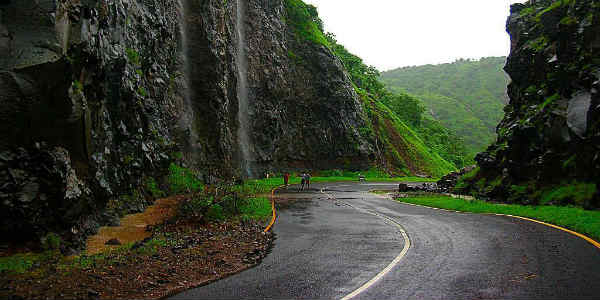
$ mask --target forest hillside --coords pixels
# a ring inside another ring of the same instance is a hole
[[[471,157],[483,150],[495,139],[495,132],[496,126],[503,116],[503,107],[507,104],[506,87],[509,79],[503,70],[507,57],[488,57],[477,60],[461,59],[452,63],[399,68],[382,73],[381,78],[393,92],[406,92],[413,95],[422,100],[426,107],[427,114],[452,130],[456,134],[464,139]]]

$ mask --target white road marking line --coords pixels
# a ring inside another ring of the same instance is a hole
[[[348,203],[344,203],[357,210],[377,216],[384,219],[393,224],[398,228],[404,240],[404,246],[402,250],[391,263],[387,266],[374,277],[370,280],[349,294],[340,299],[343,300],[348,300],[353,298],[360,294],[372,286],[378,281],[391,271],[404,257],[407,253],[411,245],[410,240],[405,230],[399,223],[392,219],[386,216],[370,211],[356,207]],[[325,187],[319,191],[323,194],[327,195],[329,199],[334,199],[336,198],[332,195],[324,192]]]

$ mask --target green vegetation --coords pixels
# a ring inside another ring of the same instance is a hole
[[[299,41],[310,41],[328,47],[330,46],[323,33],[323,24],[318,15],[316,7],[306,4],[300,0],[286,0],[285,5],[287,16],[286,21],[289,26],[293,29],[296,36]]]
[[[406,175],[413,174],[429,174],[435,177],[440,177],[456,169],[456,166],[443,159],[440,155],[427,146],[416,132],[399,119],[388,107],[379,102],[372,102],[373,107],[369,111],[370,118],[373,122],[373,126],[377,134],[378,142],[383,147],[382,165],[387,166],[400,166],[404,169],[400,170]]]
[[[575,1],[573,0],[556,0],[548,7],[540,12],[536,15],[536,21],[538,21],[539,22],[541,17],[545,14],[555,9],[569,5],[573,2]]]
[[[207,222],[210,221],[221,221],[232,218],[253,219],[263,219],[268,218],[271,214],[271,206],[269,198],[258,195],[271,191],[271,186],[268,182],[250,181],[242,185],[234,185],[228,184],[209,187],[200,192],[194,193],[191,197],[184,201],[179,206],[178,218],[200,220]]]
[[[556,205],[565,205],[573,203],[574,205],[585,207],[589,205],[596,192],[596,184],[573,182],[574,183],[560,185],[549,188],[543,191],[539,202],[543,205],[549,204]]]
[[[495,139],[495,128],[503,115],[503,108],[505,104],[505,91],[508,80],[502,69],[505,63],[506,57],[491,57],[478,60],[468,60],[462,59],[446,64],[401,68],[382,73],[381,78],[394,93],[408,93],[423,101],[427,112],[424,118],[438,121],[466,143],[466,150],[469,154],[467,159],[470,163],[475,154],[483,150]]]
[[[138,89],[138,94],[143,97],[147,97],[148,95],[147,90],[146,92],[145,88],[140,86]]]
[[[265,197],[253,197],[247,199],[246,203],[239,209],[243,219],[249,218],[254,219],[263,219],[268,217],[272,215],[272,209],[271,204],[269,198]]]
[[[540,37],[536,39],[529,42],[529,47],[534,50],[538,52],[542,51],[547,48],[549,41],[547,40],[549,39],[544,36],[540,36]]]
[[[600,241],[600,211],[590,211],[575,207],[541,206],[528,206],[512,204],[495,204],[478,200],[469,200],[459,199],[443,196],[426,196],[422,197],[401,198],[396,200],[403,202],[451,210],[479,213],[492,213],[503,214],[526,217],[553,224],[573,230],[589,236]]]
[[[374,67],[365,65],[361,58],[351,53],[342,45],[338,44],[334,34],[328,33],[326,37],[334,54],[340,59],[346,70],[347,70],[356,89],[358,94],[368,94],[371,98],[378,99],[382,96],[385,91],[384,85],[378,78],[380,74],[378,70]]]
[[[386,89],[384,84],[379,80],[380,72],[373,67],[365,65],[362,59],[352,54],[339,44],[332,33],[327,35],[332,51],[342,62],[349,74],[356,90],[363,102],[363,106],[366,112],[365,119],[370,120],[370,124],[361,130],[362,136],[371,135],[377,145],[382,142],[381,156],[379,163],[390,171],[395,170],[405,174],[426,173],[436,176],[444,175],[458,167],[462,167],[467,162],[465,148],[463,142],[441,125],[432,120],[423,121],[424,108],[419,100],[405,93],[393,93]]]
[[[81,82],[77,80],[76,80],[73,82],[73,86],[75,90],[73,90],[77,93],[82,93],[83,91],[83,86]]]
[[[155,179],[153,178],[148,178],[146,181],[146,190],[151,193],[152,197],[156,199],[158,198],[165,197],[166,193],[159,188],[157,183]]]
[[[12,256],[4,257],[0,257],[0,273],[10,271],[8,272],[23,273],[30,269],[34,264],[41,260],[42,256],[40,254],[28,253],[23,254],[17,254]]]
[[[138,66],[142,65],[141,64],[141,58],[139,53],[135,50],[130,48],[126,48],[125,50],[128,58],[130,62]]]
[[[171,192],[177,194],[194,192],[200,190],[203,186],[201,182],[191,170],[182,167],[172,162],[169,167],[169,173],[168,180],[170,187]]]
[[[44,236],[41,240],[41,245],[42,249],[49,250],[59,250],[62,240],[60,236],[52,232],[51,232]]]
[[[434,182],[438,180],[438,178],[427,178],[410,176],[406,177],[391,177],[381,170],[372,169],[365,171],[352,171],[332,170],[320,171],[318,175],[311,177],[311,182],[316,183],[354,181],[358,181],[359,177],[359,174],[365,176],[365,181],[370,182]],[[269,193],[274,188],[283,185],[283,177],[270,177],[272,178],[264,179],[250,180],[245,183],[242,188],[247,189],[251,192],[257,194],[262,194]],[[291,176],[289,180],[289,184],[300,184],[301,180],[299,176]]]

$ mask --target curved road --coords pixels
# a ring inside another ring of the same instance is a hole
[[[312,184],[310,191],[301,192],[292,187],[278,191],[276,200],[279,215],[274,228],[277,238],[271,253],[256,267],[220,281],[176,295],[171,299],[341,299],[365,284],[387,267],[407,247],[406,255],[378,281],[352,299],[600,299],[600,249],[573,235],[539,224],[509,217],[456,213],[402,204],[367,192],[374,189],[393,189],[398,184],[380,183]],[[410,241],[407,245],[402,229],[407,233]]]

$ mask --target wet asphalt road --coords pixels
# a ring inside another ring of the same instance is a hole
[[[410,247],[405,257],[384,277],[353,299],[600,299],[600,250],[583,240],[567,233],[539,224],[508,217],[455,213],[403,204],[369,193],[372,189],[393,189],[397,184],[328,183],[324,184],[313,184],[309,192],[299,192],[294,188],[277,192],[278,218],[274,228],[277,238],[271,253],[256,267],[215,283],[179,294],[171,299],[338,299],[347,295],[378,274],[402,251],[405,241],[399,228],[391,222],[373,213],[388,217],[403,227],[410,239]]]

